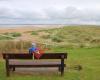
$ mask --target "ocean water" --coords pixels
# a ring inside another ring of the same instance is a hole
[[[58,27],[65,26],[65,24],[0,24],[0,28],[10,28],[23,27]]]
[[[2,24],[4,25],[0,24],[0,28],[8,28],[21,27],[32,26],[34,25],[29,25],[23,24],[25,25],[17,24]]]
[[[0,24],[0,28],[14,28],[18,27],[16,28],[25,27],[38,27],[43,28],[47,27],[56,28],[54,27],[58,28],[57,27],[70,26],[70,27],[73,26],[82,26],[82,25],[78,25],[74,24],[73,25],[61,24]],[[100,27],[100,25],[83,25],[85,28],[85,26],[88,27],[86,26],[91,26]]]

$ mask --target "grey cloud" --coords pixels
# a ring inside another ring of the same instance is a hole
[[[63,9],[58,9],[53,7],[45,9],[44,9],[41,11],[40,12],[36,11],[19,10],[10,8],[2,8],[1,6],[0,11],[0,24],[2,23],[6,24],[7,23],[20,23],[18,24],[23,23],[45,23],[43,24],[48,23],[52,23],[52,24],[56,23],[67,24],[84,23],[99,23],[100,19],[100,11],[96,10],[84,9],[80,9],[72,6],[68,6],[70,7],[67,7]]]
[[[28,11],[20,11],[19,14],[20,12],[20,17],[26,19],[43,19],[44,17],[41,12],[31,11],[26,12]]]
[[[41,13],[33,11],[27,11],[15,10],[7,8],[0,8],[0,18],[5,18],[16,19],[20,18],[18,19],[42,19],[43,17]]]
[[[24,11],[20,10],[16,10],[9,8],[0,8],[0,24],[27,24],[31,23],[29,24],[41,22],[40,20],[44,19],[45,18],[44,15],[39,12],[33,11],[28,11],[22,10]]]
[[[0,8],[0,17],[6,17],[10,16],[10,12],[9,9],[5,8]]]
[[[83,9],[79,9],[75,7],[69,7],[65,8],[62,12],[61,10],[51,9],[50,11],[50,9],[46,12],[50,20],[51,19],[63,19],[61,20],[65,19],[71,21],[72,20],[73,21],[77,20],[75,21],[100,21],[100,14],[99,16],[100,12],[99,14],[98,9],[97,11],[95,10],[89,10]]]

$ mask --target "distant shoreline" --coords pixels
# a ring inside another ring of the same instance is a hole
[[[69,24],[0,24],[0,29],[5,28],[3,29],[8,28],[22,28],[26,27],[29,28],[27,27],[31,28],[35,28],[33,27],[37,28],[35,27],[40,28],[51,28],[49,27],[53,28],[57,28],[67,26],[85,26],[83,27],[88,26],[99,26],[100,28],[100,25],[85,25],[73,24],[67,25]]]
[[[60,24],[0,24],[0,28],[19,28],[23,27],[21,28],[26,27],[33,27],[34,28],[35,27],[40,28],[44,28],[55,27],[53,28],[58,27],[66,26],[68,25]]]
[[[13,32],[18,32],[22,33],[30,31],[34,31],[47,29],[60,28],[65,26],[63,25],[2,25],[4,26],[0,25],[0,33]]]

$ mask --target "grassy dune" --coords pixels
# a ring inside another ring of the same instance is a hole
[[[7,51],[7,50],[11,51],[11,49],[16,50],[14,49],[19,50],[21,50],[19,49],[26,51],[27,51],[27,47],[28,48],[32,45],[30,45],[33,41],[39,44],[45,45],[46,47],[51,49],[56,47],[65,48],[92,48],[96,47],[100,48],[100,27],[94,26],[73,26],[75,27],[71,26],[66,26],[61,28],[45,29],[37,30],[33,31],[30,29],[32,31],[26,31],[22,33],[20,32],[10,32],[12,33],[8,32],[2,33],[0,36],[0,52]],[[4,46],[7,49],[5,50],[4,51]],[[9,46],[6,46],[7,45]]]
[[[71,27],[73,26],[67,26],[69,27],[57,28],[58,29],[45,30],[39,31],[39,33],[43,32],[47,33],[45,35],[41,35],[40,38],[40,39],[42,38],[44,42],[46,42],[48,44],[64,46],[69,47],[89,47],[87,48],[96,47],[100,47],[100,27],[92,26],[87,26],[89,27],[83,26],[77,26]]]

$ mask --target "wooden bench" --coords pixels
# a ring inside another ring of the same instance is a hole
[[[64,73],[64,68],[66,65],[64,63],[64,59],[67,59],[67,53],[46,53],[42,55],[39,59],[35,59],[37,58],[35,56],[33,60],[33,55],[26,53],[3,53],[3,59],[5,59],[6,73],[7,76],[10,76],[10,70],[16,71],[15,70],[15,68],[24,67],[28,68],[29,67],[58,67],[58,69],[61,73],[62,76]],[[58,60],[59,58],[59,61],[54,61],[56,60],[50,61],[46,60],[42,61],[41,59],[50,59],[48,60],[57,59]]]

